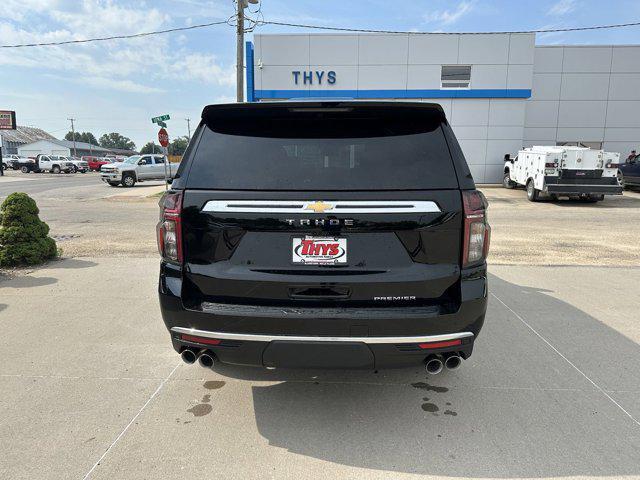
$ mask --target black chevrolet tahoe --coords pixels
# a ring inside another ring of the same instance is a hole
[[[456,368],[469,357],[484,320],[487,304],[486,260],[490,235],[485,197],[477,190],[462,152],[440,105],[414,102],[307,101],[216,105],[207,106],[170,189],[160,201],[160,219],[157,232],[161,262],[159,288],[161,312],[175,349],[186,362],[211,367],[217,362],[273,368],[361,368],[374,369],[424,364],[429,374]]]

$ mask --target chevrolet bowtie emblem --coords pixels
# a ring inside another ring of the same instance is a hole
[[[323,213],[327,210],[332,210],[334,207],[334,205],[328,204],[321,201],[316,201],[316,202],[308,204],[305,208],[305,210],[311,210],[315,212],[316,213]]]

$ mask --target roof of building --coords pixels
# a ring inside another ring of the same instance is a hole
[[[75,141],[75,148],[79,150],[91,150],[97,153],[101,152],[108,153],[112,152],[112,149],[109,149],[94,145],[85,142]],[[72,150],[74,147],[74,142],[67,140],[56,140],[53,142]]]
[[[118,155],[122,155],[129,156],[138,154],[139,152],[132,150],[124,149],[110,148],[109,150],[115,154]]]
[[[76,150],[89,151],[99,154],[132,155],[137,154],[137,152],[130,150],[110,148],[106,148],[80,141],[76,141],[75,146]],[[34,143],[38,141],[47,141],[69,149],[72,152],[74,148],[74,142],[67,140],[60,140],[53,138],[42,138],[29,143]]]
[[[17,126],[16,130],[6,130],[2,131],[2,141],[25,144],[32,143],[41,140],[57,140],[53,136],[41,129],[33,127],[21,126]]]

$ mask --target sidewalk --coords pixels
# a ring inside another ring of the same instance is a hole
[[[140,184],[136,184],[133,188],[114,187],[109,189],[111,190],[102,198],[108,199],[121,200],[146,199],[147,198],[160,195],[161,193],[165,191],[165,187],[164,183],[152,182]]]

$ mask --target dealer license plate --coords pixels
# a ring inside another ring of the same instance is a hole
[[[292,260],[294,264],[319,265],[338,265],[347,263],[347,239],[335,237],[318,237],[307,236],[293,238],[292,247]]]

